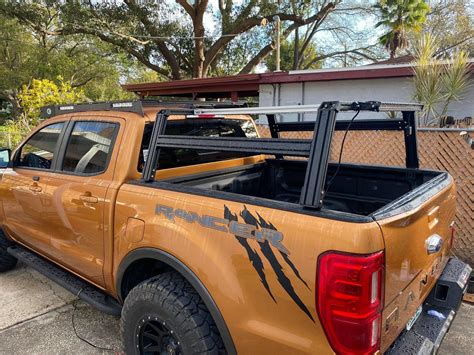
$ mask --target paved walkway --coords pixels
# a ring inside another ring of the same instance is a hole
[[[22,265],[9,273],[0,275],[0,354],[69,354],[74,353],[87,354],[120,353],[119,319],[99,312],[82,302],[78,302],[75,310],[76,300],[74,296],[35,271]],[[440,350],[439,354],[470,354],[474,353],[472,342],[474,338],[474,307],[464,303],[455,321]],[[113,350],[109,351],[96,348],[79,339],[75,333],[73,326],[73,315],[77,334],[97,346]]]

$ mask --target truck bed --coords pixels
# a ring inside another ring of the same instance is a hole
[[[365,216],[370,215],[443,173],[435,171],[377,166],[366,166],[342,164],[334,179],[332,179],[336,170],[336,164],[329,164],[326,182],[326,191],[330,181],[330,185],[324,200],[323,208],[330,210]],[[266,159],[260,163],[251,165],[164,180],[169,183],[209,190],[230,192],[238,194],[291,203],[298,203],[305,176],[307,162],[302,160]]]

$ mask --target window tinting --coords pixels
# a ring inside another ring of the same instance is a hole
[[[168,120],[165,132],[166,135],[180,135],[210,137],[239,137],[256,138],[257,134],[255,126],[250,120],[228,119],[187,119],[183,120]],[[253,155],[247,153],[225,152],[205,150],[182,149],[180,148],[164,148],[160,150],[159,165],[159,169],[164,169],[231,159]],[[150,141],[153,124],[150,124],[145,127],[138,169],[141,173],[147,155]]]
[[[85,121],[75,122],[68,141],[62,165],[62,170],[79,174],[96,174],[106,170],[108,160],[113,148],[112,143],[118,127],[116,123]]]
[[[24,167],[44,169],[51,169],[52,161],[54,157],[54,152],[58,142],[60,133],[64,126],[63,122],[46,126],[32,136],[23,146],[18,159],[15,165],[20,167]]]

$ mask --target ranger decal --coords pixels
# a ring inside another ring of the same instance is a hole
[[[183,209],[175,209],[169,206],[157,204],[155,210],[155,214],[164,216],[169,220],[174,223],[176,218],[181,219],[189,223],[198,223],[204,227],[220,231],[230,233],[238,237],[252,239],[262,242],[268,241],[270,244],[284,254],[289,255],[288,249],[282,244],[283,238],[283,234],[275,229],[267,228],[257,228],[256,225],[237,222],[238,221],[206,215],[201,216],[194,212],[190,212]]]

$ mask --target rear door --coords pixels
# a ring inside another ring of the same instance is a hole
[[[435,283],[448,259],[452,235],[452,225],[455,213],[455,187],[451,182],[448,187],[439,192],[419,207],[404,205],[406,212],[378,221],[382,231],[385,244],[386,272],[384,320],[382,326],[382,332],[385,336],[384,342],[388,346],[405,327],[408,321],[413,317]]]
[[[104,245],[104,232],[110,230],[105,217],[112,206],[106,199],[108,189],[113,180],[116,150],[114,147],[119,146],[117,141],[121,126],[124,126],[124,120],[107,117],[99,119],[93,117],[89,118],[72,119],[63,143],[56,173],[48,180],[48,190],[51,195],[53,213],[50,219],[51,231],[52,257],[58,260],[72,270],[99,285],[103,285]]]
[[[51,213],[51,201],[47,186],[49,178],[53,175],[53,171],[57,160],[59,146],[66,128],[66,122],[59,122],[44,127],[34,134],[16,151],[12,168],[5,169],[2,179],[2,200],[5,216],[5,225],[13,236],[24,243],[38,250],[45,251],[49,249],[51,241],[51,236],[49,228],[49,217]]]

